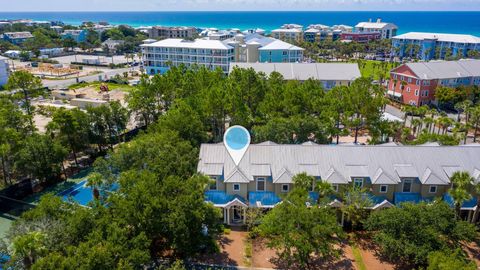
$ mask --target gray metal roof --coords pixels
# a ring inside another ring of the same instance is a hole
[[[467,77],[480,77],[480,60],[464,59],[465,60],[453,61],[435,61],[429,62],[407,63],[406,65],[421,79],[449,79]]]
[[[258,72],[262,72],[268,75],[275,71],[280,73],[286,80],[299,80],[304,81],[311,78],[316,80],[325,81],[352,81],[362,76],[357,64],[351,63],[230,63],[230,73],[234,67],[245,68],[252,68]]]
[[[220,172],[219,164],[223,165],[223,175],[228,182],[243,182],[252,181],[255,176],[264,176],[271,177],[275,183],[289,183],[293,175],[303,172],[323,179],[332,183],[346,183],[351,181],[351,177],[370,177],[375,184],[389,184],[400,181],[402,177],[414,177],[427,184],[449,184],[449,178],[456,169],[467,170],[473,177],[480,178],[480,148],[472,146],[441,146],[437,147],[415,146],[362,146],[352,147],[348,146],[310,145],[293,145],[253,144],[249,146],[243,158],[237,167],[223,144],[201,144],[198,172]]]

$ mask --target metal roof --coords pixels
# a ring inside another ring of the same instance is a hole
[[[234,163],[223,144],[201,144],[198,172],[216,169],[212,164],[223,164],[223,175],[227,182],[236,182],[245,183],[253,180],[255,176],[266,176],[264,175],[252,175],[252,172],[261,171],[262,174],[267,170],[268,166],[255,166],[259,164],[269,165],[272,179],[274,183],[291,183],[291,177],[297,173],[304,172],[332,183],[342,184],[351,181],[348,177],[355,177],[354,173],[361,174],[356,177],[369,177],[374,184],[381,183],[387,184],[392,180],[400,183],[400,178],[417,178],[425,183],[448,184],[452,167],[457,167],[475,176],[480,176],[480,148],[472,146],[440,146],[436,147],[414,146],[360,146],[354,147],[338,145],[334,146],[327,145],[251,144],[237,167]],[[364,166],[358,173],[351,170],[351,166],[356,164]]]
[[[420,40],[431,39],[436,40],[442,42],[468,43],[480,43],[480,38],[472,35],[454,34],[435,33],[415,32],[411,32],[393,37],[392,39],[397,39],[401,40],[405,39],[410,40]]]
[[[181,39],[177,39],[169,38],[171,39],[166,39],[156,42],[148,44],[143,44],[139,46],[144,47],[151,47],[174,48],[178,48],[201,49],[218,49],[223,50],[232,49],[234,48],[226,44],[219,40],[200,39],[196,39],[192,41],[188,40]]]
[[[382,29],[386,27],[386,26],[390,26],[393,28],[398,28],[397,26],[391,23],[379,22],[360,22],[354,27],[361,28],[378,29]]]
[[[468,59],[462,59],[464,60],[452,61],[436,61],[426,62],[410,63],[404,64],[409,68],[416,74],[418,78],[431,80],[432,79],[446,79],[457,78],[472,77],[476,77],[480,76],[480,60]]]
[[[266,45],[262,46],[259,50],[299,50],[303,51],[304,49],[286,42],[276,39],[274,39],[274,40]]]
[[[236,200],[240,203],[246,206],[246,200],[240,196],[238,195],[234,195],[228,194],[224,191],[210,190],[209,191],[205,191],[204,196],[205,194],[205,201],[213,203],[216,206],[224,206]]]
[[[252,68],[258,72],[262,72],[269,76],[273,72],[278,72],[283,76],[285,80],[300,80],[304,81],[309,79],[313,79],[323,81],[352,81],[362,76],[357,64],[351,63],[230,63],[230,72],[232,72],[234,67],[243,68],[247,69]]]

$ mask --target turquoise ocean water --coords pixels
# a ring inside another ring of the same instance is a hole
[[[230,12],[182,12],[177,12],[0,12],[0,19],[11,19],[60,20],[66,23],[77,25],[85,21],[107,21],[113,24],[127,24],[135,27],[156,25],[175,26],[185,26],[247,29],[254,28],[261,28],[268,31],[277,28],[286,23],[294,23],[306,26],[310,24],[324,24],[328,25],[341,24],[354,25],[360,21],[366,21],[370,19],[382,18],[385,22],[393,22],[399,26],[399,33],[414,31],[436,32],[443,33],[460,33],[480,36],[480,11],[470,12],[386,12],[379,11],[343,12],[330,11],[298,12],[267,12],[263,11],[255,12],[246,11]]]

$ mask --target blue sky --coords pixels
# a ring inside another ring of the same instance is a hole
[[[0,0],[1,11],[176,11],[185,10],[190,11],[213,10],[360,10],[425,10],[446,11],[453,10],[480,11],[480,0]]]

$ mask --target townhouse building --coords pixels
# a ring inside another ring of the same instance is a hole
[[[205,38],[192,40],[178,39],[167,39],[152,43],[141,45],[143,52],[143,61],[148,74],[164,73],[169,69],[169,65],[177,66],[182,64],[188,67],[195,65],[199,65],[204,66],[212,70],[219,68],[228,74],[230,62],[246,62],[250,63],[261,62],[299,62],[303,60],[303,49],[285,42],[254,33],[249,35],[238,34],[233,37],[225,40]]]
[[[327,40],[334,41],[335,41],[341,38],[342,32],[341,30],[331,30],[330,28],[326,29],[310,28],[305,31],[304,32],[304,41],[313,43],[315,42],[319,42]]]
[[[456,61],[438,61],[411,63],[404,64],[394,69],[390,73],[390,78],[387,85],[387,95],[391,98],[405,104],[409,104],[415,106],[419,106],[429,104],[436,104],[435,94],[435,90],[438,86],[455,87],[462,85],[480,85],[480,60],[465,59]]]
[[[66,39],[68,38],[72,39],[76,42],[78,43],[85,42],[87,38],[87,30],[81,29],[83,30],[65,30],[61,35],[62,39]]]
[[[148,29],[148,34],[149,38],[154,39],[178,38],[183,38],[181,39],[190,38],[194,38],[197,33],[197,29],[194,27],[174,27],[158,26],[154,26]]]
[[[472,54],[480,54],[480,38],[475,36],[469,35],[454,34],[432,33],[411,32],[405,34],[399,35],[392,38],[392,54],[399,58],[410,57],[415,57],[423,60],[440,59],[446,59],[453,57],[457,58],[468,57]]]
[[[224,222],[228,224],[245,223],[245,210],[250,207],[265,209],[271,208],[282,201],[283,196],[294,188],[293,177],[298,174],[305,173],[316,178],[311,184],[310,193],[311,203],[315,203],[319,196],[316,186],[318,181],[324,181],[331,184],[335,192],[329,205],[337,208],[341,203],[341,193],[353,185],[367,189],[366,194],[374,204],[369,208],[374,210],[398,205],[404,202],[412,202],[431,201],[437,198],[449,199],[448,190],[451,185],[450,179],[456,171],[468,171],[476,181],[480,181],[480,147],[470,146],[371,146],[340,146],[320,145],[310,142],[299,145],[284,145],[271,142],[265,142],[257,144],[250,144],[239,162],[235,162],[224,144],[201,144],[197,172],[207,175],[214,180],[205,193],[205,200],[223,211]],[[472,200],[462,205],[462,210],[471,211],[476,203],[475,195]]]
[[[282,40],[282,41],[294,43],[298,43],[303,41],[303,30],[300,28],[290,28],[286,29],[282,28],[280,29],[276,29],[271,31],[271,36],[276,39]]]
[[[383,20],[379,19],[373,23],[371,19],[367,22],[362,22],[358,23],[355,27],[355,31],[358,32],[368,32],[366,33],[376,32],[380,33],[380,38],[383,39],[389,39],[397,35],[398,28],[395,24],[391,23],[382,22],[382,21]]]
[[[3,34],[3,40],[11,43],[15,45],[19,45],[25,42],[25,41],[29,40],[33,38],[33,35],[29,32],[7,32]]]
[[[336,86],[347,86],[356,79],[362,77],[358,65],[359,64],[347,63],[230,63],[230,72],[232,72],[235,67],[248,69],[251,68],[258,72],[262,72],[269,76],[273,72],[277,72],[281,74],[285,80],[294,80],[305,81],[309,79],[317,80],[321,82],[325,90],[329,90]]]

